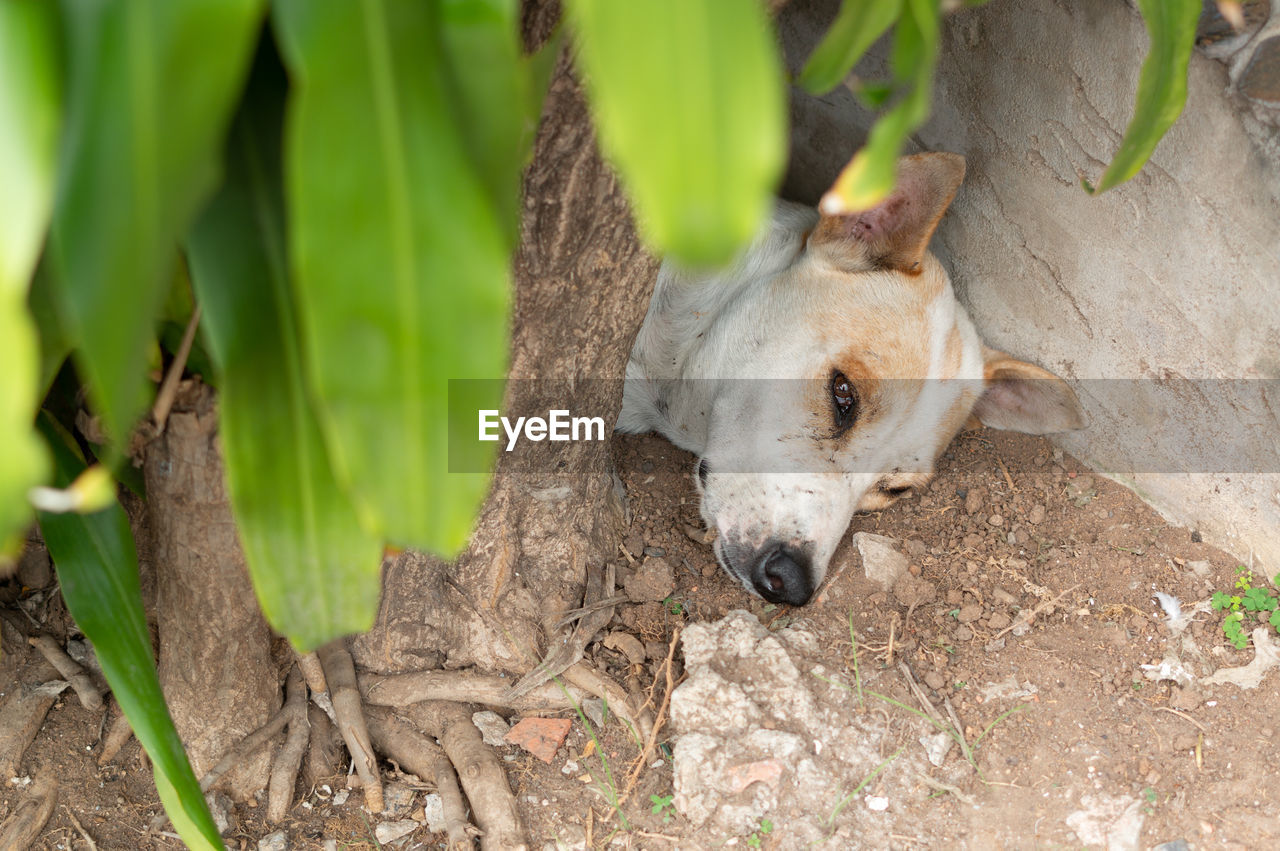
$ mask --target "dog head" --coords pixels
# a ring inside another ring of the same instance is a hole
[[[1038,434],[1081,428],[1085,422],[1074,394],[1065,382],[1044,370],[984,346],[954,294],[947,273],[925,247],[960,185],[965,161],[954,154],[925,154],[902,159],[896,191],[876,208],[847,214],[831,192],[822,200],[820,214],[795,219],[755,249],[781,255],[752,261],[762,277],[720,314],[699,351],[699,375],[716,377],[700,402],[705,409],[705,439],[697,474],[704,520],[719,532],[713,548],[724,569],[766,600],[797,605],[807,602],[825,575],[829,561],[856,511],[879,510],[930,481],[937,457],[972,416],[987,426]]]

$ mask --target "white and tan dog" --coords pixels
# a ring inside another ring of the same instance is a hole
[[[1044,370],[983,346],[939,262],[925,248],[963,179],[964,159],[938,152],[901,159],[897,189],[882,205],[855,215],[824,214],[839,203],[830,192],[817,210],[779,201],[770,226],[732,268],[711,274],[686,273],[664,262],[645,321],[632,351],[618,430],[630,432],[656,431],[697,456],[702,516],[718,532],[713,548],[722,566],[748,588],[771,602],[802,605],[818,587],[855,511],[878,510],[931,479],[936,459],[971,416],[992,427],[1038,434],[1081,428],[1085,420],[1069,385]]]

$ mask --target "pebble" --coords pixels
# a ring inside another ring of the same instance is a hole
[[[906,557],[895,549],[896,542],[891,538],[866,532],[856,532],[851,540],[860,553],[865,575],[885,591],[891,590],[900,576],[907,571],[908,561]]]
[[[957,620],[963,624],[971,623],[979,619],[982,615],[982,607],[977,604],[968,604],[961,607],[957,616]]]
[[[289,851],[290,847],[287,834],[285,830],[278,830],[260,839],[258,843],[258,851]]]
[[[379,844],[385,845],[410,834],[419,827],[418,823],[410,818],[392,822],[381,822],[375,828],[375,837]]]
[[[502,747],[506,745],[505,737],[510,728],[507,722],[499,715],[492,711],[487,710],[474,713],[472,717],[473,723],[481,733],[485,744],[494,747]]]
[[[966,642],[972,640],[974,633],[968,626],[962,625],[957,627],[954,633],[955,640],[961,642]]]
[[[654,546],[645,546],[642,551],[643,555],[647,557],[658,558],[666,557],[666,552],[665,548]]]
[[[969,491],[965,497],[965,510],[967,514],[972,515],[976,514],[981,508],[985,500],[985,492],[981,489],[976,488]]]
[[[399,819],[406,815],[413,807],[416,791],[403,784],[395,781],[389,781],[383,784],[384,803],[383,814],[393,819]]]
[[[423,810],[425,823],[429,832],[434,833],[443,833],[447,827],[442,800],[438,793],[429,793],[424,797]]]
[[[220,792],[206,793],[206,801],[220,835],[224,835],[238,827],[238,820],[234,814],[232,801],[228,796]]]
[[[987,520],[988,524],[994,527],[1001,527],[1004,522],[1003,516],[999,514],[991,514]]]
[[[660,601],[671,595],[675,589],[675,584],[673,568],[666,560],[660,557],[651,557],[646,559],[642,565],[635,570],[634,574],[624,580],[624,588],[627,595],[631,600],[638,602]]]
[[[1037,504],[1031,509],[1026,518],[1029,523],[1033,525],[1037,525],[1044,521],[1046,514],[1046,507],[1042,504]]]

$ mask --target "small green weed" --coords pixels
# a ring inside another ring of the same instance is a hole
[[[758,848],[761,846],[761,837],[766,836],[773,831],[773,825],[771,821],[767,819],[762,819],[758,831],[754,832],[747,838],[746,842],[749,847]]]
[[[650,798],[653,814],[662,814],[664,823],[669,823],[675,813],[675,809],[673,801],[674,797],[673,794],[661,795],[651,794]]]
[[[1240,564],[1236,569],[1237,577],[1233,587],[1237,593],[1229,594],[1219,591],[1212,595],[1210,602],[1214,610],[1226,613],[1222,626],[1224,635],[1231,644],[1238,649],[1244,649],[1247,645],[1249,637],[1244,625],[1245,613],[1270,613],[1267,622],[1280,633],[1280,599],[1272,588],[1253,586],[1253,571]],[[1273,585],[1280,585],[1280,573],[1273,580]]]
[[[669,613],[673,615],[680,615],[684,613],[683,603],[673,596],[669,596],[663,600],[663,603]]]

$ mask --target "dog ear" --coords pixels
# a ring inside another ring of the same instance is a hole
[[[1045,434],[1079,429],[1087,426],[1087,420],[1073,391],[1065,381],[1040,367],[1014,359],[1005,353],[983,346],[985,388],[972,413],[985,426],[1031,434]]]
[[[901,158],[898,163],[898,174],[895,189],[884,201],[867,210],[850,212],[834,187],[825,194],[819,205],[821,220],[810,239],[809,246],[824,246],[839,253],[853,256],[855,262],[870,262],[877,267],[894,269],[911,274],[918,273],[923,255],[940,219],[955,196],[965,174],[965,161],[962,156],[950,153],[927,153]]]

